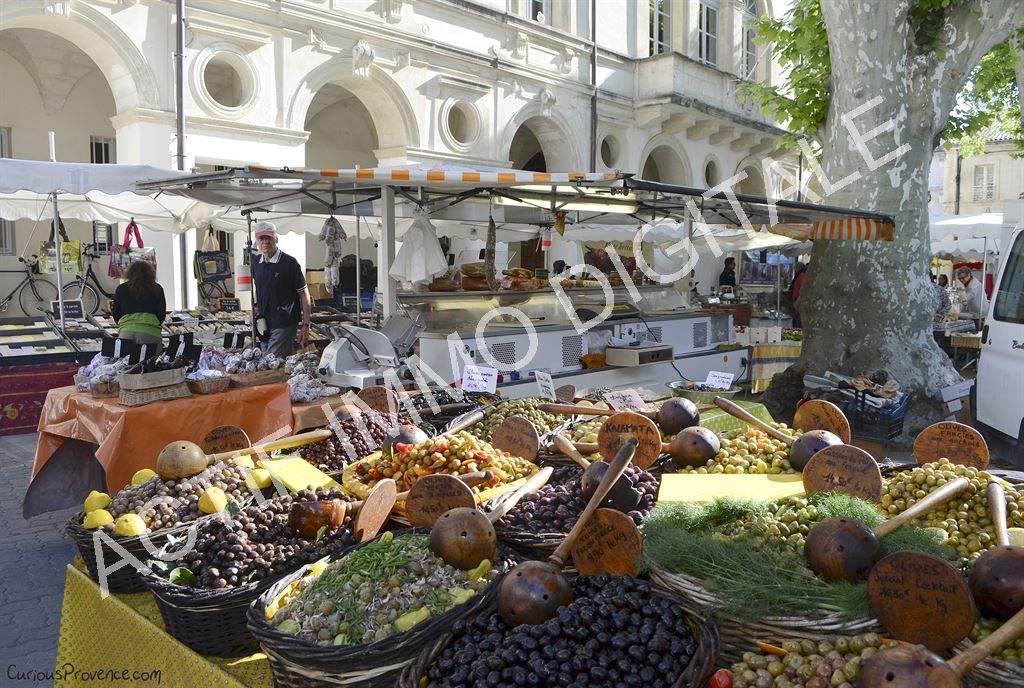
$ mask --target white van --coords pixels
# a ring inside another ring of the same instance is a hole
[[[972,389],[971,402],[976,420],[1017,440],[1018,447],[1024,447],[1024,231],[1019,225],[1010,237],[995,286],[994,294],[982,332],[981,352],[976,383]]]

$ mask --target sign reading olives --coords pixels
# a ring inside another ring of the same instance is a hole
[[[598,433],[598,449],[602,456],[613,456],[629,439],[636,438],[638,443],[633,459],[633,464],[642,469],[648,468],[655,463],[662,452],[662,437],[657,425],[650,419],[643,415],[629,411],[623,411],[612,416],[602,425]]]
[[[803,484],[808,494],[836,491],[870,501],[876,502],[882,497],[883,483],[879,467],[872,456],[858,447],[846,444],[829,446],[814,454],[802,471]]]
[[[988,466],[990,457],[987,445],[981,434],[975,429],[960,423],[944,421],[928,427],[919,434],[914,443],[914,456],[918,464],[923,464],[937,461],[941,458],[946,458],[952,463],[983,469]]]
[[[572,561],[578,572],[584,575],[599,575],[605,573],[617,576],[637,576],[639,571],[639,560],[643,547],[643,540],[638,528],[630,517],[618,510],[606,508],[599,508],[583,527],[577,541],[572,550]]]

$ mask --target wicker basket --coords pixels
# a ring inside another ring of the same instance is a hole
[[[231,379],[226,375],[220,377],[199,379],[195,380],[187,380],[188,389],[194,394],[200,395],[217,393],[225,391],[231,386]]]
[[[145,390],[136,390],[122,389],[119,398],[119,403],[124,406],[135,407],[161,401],[185,398],[191,396],[188,385],[183,382],[177,384]]]
[[[752,651],[755,640],[778,645],[784,640],[796,637],[816,641],[827,640],[838,635],[852,635],[870,632],[882,633],[883,629],[874,618],[863,618],[851,619],[841,614],[822,610],[804,615],[788,617],[766,617],[756,621],[745,620],[717,612],[713,615],[719,631],[721,645],[720,654],[723,667],[741,661],[743,652]],[[714,607],[718,598],[708,591],[699,580],[682,574],[672,573],[653,565],[650,570],[651,581],[692,599],[703,607]]]
[[[231,387],[244,387],[261,385],[282,382],[288,379],[289,375],[283,367],[279,369],[253,372],[254,373],[234,373],[229,375]]]
[[[976,665],[967,675],[974,680],[981,686],[988,686],[992,688],[1001,688],[1009,686],[1024,686],[1024,668],[993,657],[988,657]],[[966,639],[955,647],[959,653],[974,645],[969,639]]]
[[[89,392],[93,398],[115,398],[119,397],[121,389],[117,381],[110,382],[89,382]]]
[[[109,591],[115,593],[132,593],[146,591],[146,585],[140,572],[129,558],[127,564],[112,571],[109,569],[126,559],[124,553],[115,548],[104,539],[94,539],[94,531],[85,529],[82,523],[85,512],[77,512],[65,527],[65,533],[77,546],[91,578],[97,583],[101,583],[98,573],[97,548],[101,551],[104,569],[107,570],[106,583]],[[113,542],[143,565],[151,559],[155,553],[168,544],[170,538],[184,534],[196,521],[174,528],[162,529],[156,532],[134,537],[109,537]],[[143,541],[148,538],[149,550]]]
[[[691,662],[673,684],[672,688],[694,688],[703,686],[715,669],[718,656],[719,644],[718,632],[714,624],[710,620],[699,614],[693,603],[684,596],[655,584],[652,587],[655,594],[670,601],[684,612],[688,619],[691,630],[697,642],[697,649]],[[404,669],[395,688],[425,688],[427,671],[439,655],[455,637],[450,631],[434,639],[414,662]],[[485,614],[496,611],[496,600],[492,600],[478,613]]]
[[[413,662],[437,637],[448,634],[457,621],[475,614],[483,608],[496,603],[496,593],[500,577],[486,590],[465,603],[416,626],[412,630],[367,644],[354,646],[319,646],[280,632],[265,621],[265,609],[289,584],[305,575],[310,570],[308,565],[278,581],[262,594],[248,609],[248,628],[269,660],[276,688],[323,688],[341,686],[364,688],[392,688],[404,668]],[[499,570],[507,570],[514,563],[512,558],[499,544]],[[401,532],[429,533],[427,529],[415,529]]]
[[[122,389],[139,391],[179,384],[185,381],[186,375],[184,367],[150,373],[118,373],[118,380]]]

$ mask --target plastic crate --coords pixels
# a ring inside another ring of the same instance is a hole
[[[909,397],[904,394],[898,406],[894,408],[880,409],[868,404],[866,400],[869,393],[862,391],[856,391],[854,399],[848,402],[846,410],[851,424],[851,435],[859,439],[870,440],[885,442],[896,437],[902,433]]]

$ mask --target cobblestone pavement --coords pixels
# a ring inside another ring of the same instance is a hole
[[[54,668],[59,632],[61,606],[66,567],[75,553],[74,545],[63,536],[63,527],[75,509],[41,515],[29,520],[22,519],[22,500],[31,470],[37,434],[0,437],[0,464],[3,468],[7,487],[0,494],[0,524],[3,534],[0,538],[0,630],[0,686],[15,686],[52,685],[52,681],[14,681],[8,676],[12,664],[20,671],[36,671],[49,672]]]

